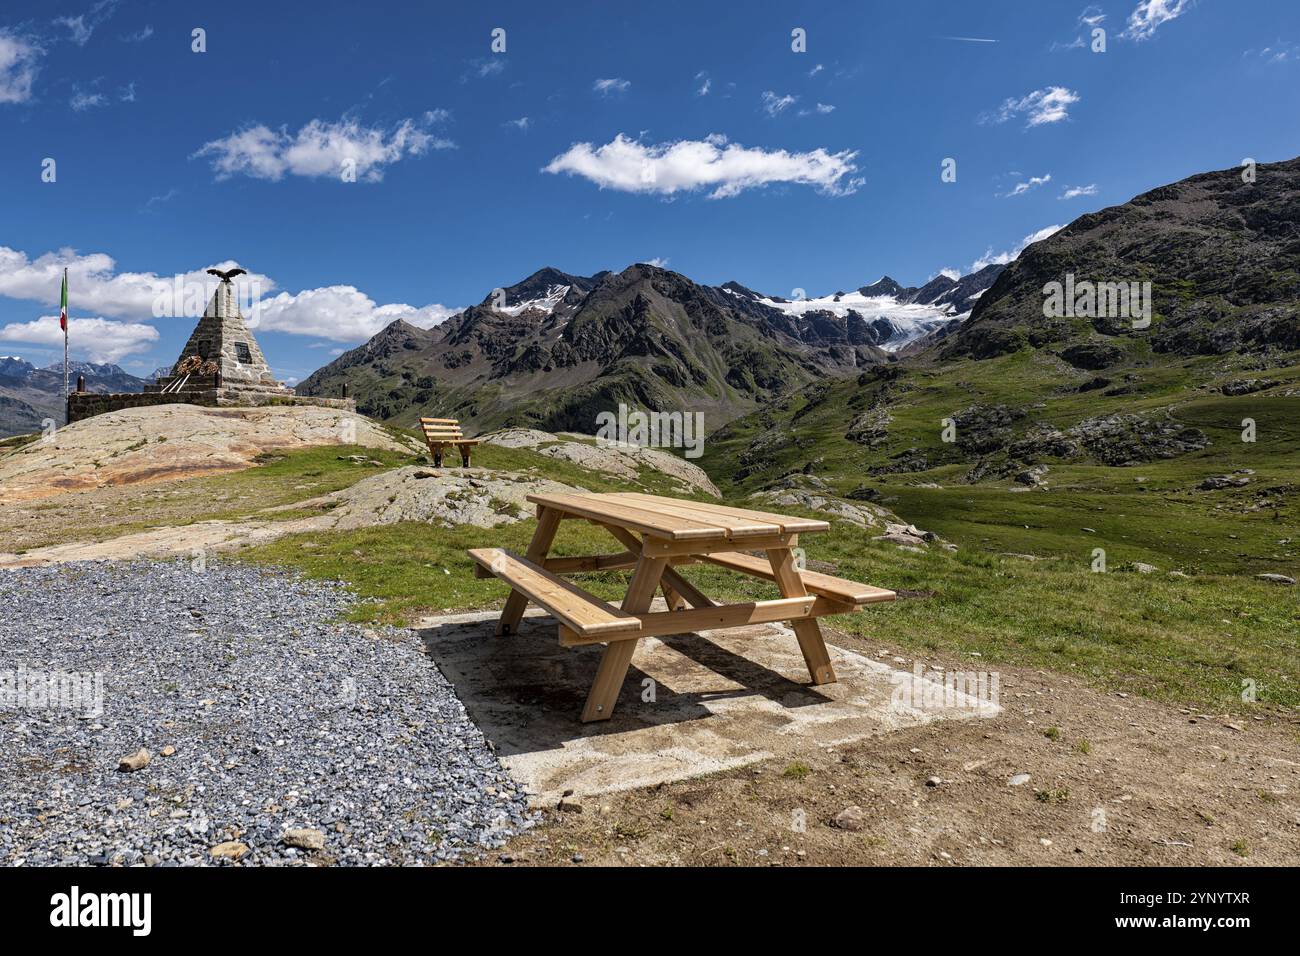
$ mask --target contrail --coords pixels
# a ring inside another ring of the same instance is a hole
[[[993,39],[955,36],[942,36],[938,39],[966,42],[983,43],[996,43],[1000,41]]]

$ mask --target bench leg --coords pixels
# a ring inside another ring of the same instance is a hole
[[[433,460],[435,468],[441,468],[443,461],[443,450],[441,444],[433,447],[432,452]]]
[[[622,687],[638,640],[631,639],[606,643],[581,719],[585,723],[610,718]],[[644,613],[648,610],[667,563],[664,558],[647,558],[643,555],[639,558],[626,595],[621,608],[628,613]]]
[[[818,685],[837,682],[818,622],[815,618],[793,621],[792,626],[811,677],[811,684]],[[788,549],[771,549],[767,553],[776,581],[783,597],[803,597],[807,593],[796,567],[792,550]]]
[[[539,510],[537,527],[526,553],[527,559],[538,564],[542,564],[550,548],[560,524],[561,514],[553,509],[543,507]],[[527,605],[527,597],[517,590],[513,589],[507,599],[497,626],[496,635],[501,636],[516,633]]]
[[[462,445],[460,449],[461,453],[463,467],[467,468],[471,467],[471,446],[466,445]]]

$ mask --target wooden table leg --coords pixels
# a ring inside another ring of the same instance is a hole
[[[665,576],[660,583],[668,610],[675,611],[684,609],[687,603],[684,597],[675,591]]]
[[[606,644],[581,718],[584,723],[610,718],[625,679],[638,639],[627,639]],[[663,558],[648,558],[642,555],[632,576],[627,594],[622,603],[622,610],[633,614],[647,612],[668,561]]]
[[[680,609],[674,603],[672,595],[684,600],[695,608],[715,606],[714,602],[697,589],[693,584],[669,565],[665,565],[662,574],[662,582],[664,586],[665,598],[671,609]],[[617,526],[609,525],[601,525],[617,540],[631,551],[638,554],[641,550],[643,544],[633,533]]]
[[[815,617],[791,622],[811,677],[812,684],[817,685],[837,682],[820,628]],[[783,597],[801,597],[808,594],[796,568],[793,553],[789,548],[768,550],[767,554],[779,588]]]
[[[543,563],[557,532],[561,519],[561,513],[552,508],[541,507],[538,514],[538,524],[526,553],[526,558],[536,564]],[[507,599],[495,633],[500,636],[516,633],[527,605],[527,597],[517,590],[512,590]]]

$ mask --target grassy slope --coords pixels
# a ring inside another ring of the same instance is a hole
[[[1146,366],[1135,364],[1122,371],[1139,377],[1133,394],[1106,397],[1100,392],[1066,393],[1060,381],[1084,381],[1094,373],[1065,372],[1051,355],[1026,351],[997,359],[914,370],[906,378],[915,388],[885,400],[892,419],[887,443],[870,449],[845,439],[847,408],[863,404],[870,391],[853,380],[833,384],[822,396],[794,396],[784,410],[740,420],[708,444],[703,464],[727,492],[744,495],[812,461],[812,471],[842,495],[864,484],[879,490],[898,514],[961,545],[989,552],[1024,552],[1061,557],[1081,568],[1091,565],[1093,548],[1105,548],[1110,567],[1141,560],[1165,569],[1247,573],[1278,571],[1293,574],[1300,566],[1300,532],[1290,498],[1295,492],[1300,469],[1300,397],[1273,397],[1267,392],[1231,398],[1191,388],[1192,381],[1256,377],[1280,382],[1273,393],[1300,383],[1300,366],[1257,372],[1218,372],[1220,360],[1200,359]],[[1037,421],[1063,427],[1116,412],[1170,418],[1203,431],[1212,439],[1206,450],[1128,468],[1042,459],[1050,466],[1048,491],[1019,492],[1013,480],[964,484],[964,476],[978,460],[941,441],[942,420],[976,403],[1026,409],[1031,413],[1015,426],[1018,434]],[[744,450],[770,427],[788,432],[794,440],[767,453],[753,474],[727,482]],[[868,469],[913,446],[927,455],[933,467],[923,472],[870,476]],[[1256,470],[1250,486],[1214,493],[1195,490],[1203,478],[1243,468]],[[1241,441],[1243,418],[1256,420],[1257,442]],[[1262,498],[1280,506],[1253,508]],[[1260,492],[1281,487],[1282,496]]]
[[[1099,686],[1221,711],[1242,709],[1242,680],[1254,679],[1261,703],[1292,707],[1300,705],[1300,614],[1293,590],[1238,577],[1203,575],[1187,580],[1118,571],[1094,575],[1084,563],[1067,560],[1032,562],[982,553],[976,548],[916,555],[870,539],[870,534],[836,521],[830,533],[804,538],[809,560],[833,562],[841,575],[894,588],[906,595],[900,602],[833,619],[832,625],[922,652],[940,650],[971,654],[973,663],[1042,666],[1073,673]],[[475,579],[466,549],[488,543],[523,550],[535,526],[531,520],[493,530],[405,524],[347,532],[291,536],[241,553],[245,560],[292,565],[314,577],[344,581],[366,600],[352,614],[357,620],[409,621],[425,613],[500,606],[508,590],[499,581]],[[483,448],[486,466],[537,472],[596,490],[612,490],[621,484],[525,449]],[[711,567],[690,567],[684,572],[713,597],[731,599],[775,596],[774,587]],[[565,522],[557,539],[556,553],[577,554],[617,550],[610,538],[587,523]],[[624,574],[584,575],[582,584],[606,599],[619,598],[626,585]]]

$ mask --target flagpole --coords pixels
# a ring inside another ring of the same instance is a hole
[[[70,401],[69,378],[68,343],[67,298],[67,267],[63,278],[62,301],[62,322],[64,337],[64,364],[65,424],[70,424]]]

